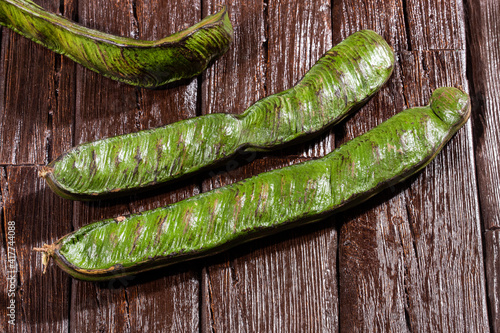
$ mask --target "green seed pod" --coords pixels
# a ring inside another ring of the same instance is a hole
[[[124,192],[174,180],[226,160],[241,150],[263,150],[276,148],[319,133],[328,127],[339,122],[373,95],[390,78],[394,65],[394,53],[382,37],[372,31],[366,30],[355,33],[330,50],[309,70],[298,84],[287,90],[260,100],[246,110],[242,115],[212,114],[189,119],[158,128],[114,137],[80,145],[68,151],[52,162],[40,172],[54,191],[63,197],[73,199],[94,199],[119,192]]]
[[[226,52],[232,40],[233,30],[225,7],[219,12],[182,31],[156,41],[139,40],[111,35],[83,27],[60,16],[48,12],[30,0],[0,0],[0,23],[27,38],[71,59],[76,62],[92,70],[109,78],[132,85],[146,87],[157,87],[181,79],[194,77],[202,72],[212,60]]]
[[[133,274],[185,260],[207,256],[259,237],[293,226],[322,219],[326,216],[360,203],[383,189],[416,173],[427,165],[466,121],[470,113],[470,101],[466,94],[455,88],[440,88],[433,93],[429,106],[409,109],[398,114],[366,133],[346,143],[325,157],[261,174],[251,178],[195,196],[168,206],[136,214],[105,220],[91,224],[63,237],[53,244],[36,250],[44,252],[44,264],[51,256],[61,268],[76,278],[87,280],[102,280]]]

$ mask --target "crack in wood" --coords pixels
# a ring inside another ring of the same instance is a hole
[[[405,79],[403,70],[403,65],[402,63],[401,56],[398,52],[396,55],[398,64],[400,68],[401,84],[403,92],[402,94],[403,100],[405,104],[406,108],[408,108],[410,107],[405,93],[405,83],[404,85]]]
[[[64,16],[65,10],[65,0],[60,0],[59,3],[59,14],[62,16]]]
[[[49,94],[48,109],[46,125],[45,152],[45,164],[49,163],[52,159],[52,135],[54,131],[53,125],[53,118],[54,110],[59,110],[59,92],[60,80],[62,64],[61,55],[54,54],[54,69],[53,67],[54,72],[52,76],[53,90],[53,95]]]
[[[412,51],[413,48],[412,47],[411,36],[410,27],[408,10],[407,5],[407,0],[401,0],[402,2],[403,13],[405,28],[406,38],[408,51]]]
[[[237,275],[236,269],[234,265],[233,260],[229,260],[229,267],[230,269],[233,286],[236,286],[238,284],[239,280],[238,273]]]
[[[140,37],[139,22],[137,12],[137,7],[136,0],[132,0],[131,6],[132,16],[132,24],[131,22],[132,27],[131,36],[136,39],[137,39]]]
[[[72,298],[73,300],[72,293],[72,286],[73,282],[72,278],[68,276],[67,279],[69,280],[68,282],[67,293],[68,297],[67,302],[68,300],[67,316],[66,321],[67,319],[67,331],[68,333],[71,332],[71,327],[72,319],[71,321],[72,315],[71,317],[72,311]]]
[[[35,163],[16,164],[14,164],[16,163],[2,163],[1,162],[0,167],[40,167],[45,166],[45,164]]]
[[[143,102],[142,97],[142,93],[141,88],[137,88],[135,89],[136,101],[136,110],[137,112],[135,118],[135,125],[136,129],[141,130],[141,117],[143,116],[144,112],[142,106]]]
[[[404,314],[406,326],[409,332],[413,332],[411,316],[410,311],[411,306],[410,301],[410,285],[409,281],[410,275],[410,268],[407,261],[412,259],[405,256],[405,243],[402,236],[401,230],[399,230],[399,235],[401,246],[403,250],[403,256],[406,259],[403,259],[404,269],[403,275],[404,295]],[[401,224],[408,223],[408,227],[410,232],[410,236],[414,251],[416,260],[418,266],[416,247],[415,241],[412,230],[412,220],[408,204],[405,201],[405,205],[407,217],[405,221],[404,219]]]
[[[96,287],[95,299],[97,304],[96,305],[97,315],[96,322],[98,326],[98,329],[100,333],[105,333],[105,326],[103,323],[103,315],[101,309],[100,298],[100,294],[99,289],[98,291]]]
[[[270,34],[269,11],[269,0],[263,0],[263,13],[264,35],[264,39],[262,42],[262,46],[264,58],[264,73],[263,78],[264,76],[263,88],[264,96],[268,96],[268,91],[267,76],[270,64],[269,53],[269,38]]]
[[[129,333],[131,330],[130,316],[129,303],[128,291],[127,291],[126,287],[123,288],[125,305],[126,321],[126,325]]]
[[[209,271],[207,268],[205,277],[206,276],[208,288],[209,303],[210,317],[210,324],[211,332],[214,333],[216,332],[215,327],[215,319],[213,299],[212,290],[212,285]]]
[[[417,249],[415,233],[413,227],[414,222],[411,214],[411,210],[407,203],[405,203],[405,206],[407,215],[407,219],[409,227],[410,234],[412,245],[414,252],[417,265],[417,268],[419,265],[419,255]]]
[[[336,297],[337,305],[337,319],[336,317],[337,325],[337,332],[342,332],[341,321],[340,310],[339,312],[340,306],[340,297],[341,293],[340,284],[340,251],[340,226],[337,230],[336,235],[337,236],[336,243],[336,259],[335,263],[336,275],[335,273],[336,279],[337,293]]]

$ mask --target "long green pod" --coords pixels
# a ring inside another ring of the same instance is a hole
[[[201,194],[162,208],[93,223],[63,237],[53,244],[37,250],[44,252],[45,265],[51,256],[59,266],[74,277],[85,280],[102,280],[136,273],[186,260],[210,255],[244,242],[273,233],[288,227],[317,220],[363,201],[385,188],[414,174],[427,165],[466,121],[470,113],[470,101],[466,94],[455,88],[440,88],[433,93],[429,106],[409,109],[398,114],[366,133],[346,143],[325,157],[261,174],[245,180]]]
[[[256,102],[241,115],[223,114],[212,114],[189,119],[158,128],[114,137],[80,145],[68,151],[42,169],[41,174],[55,192],[64,197],[74,199],[94,199],[119,192],[124,192],[174,180],[227,159],[242,150],[257,150],[270,149],[302,139],[339,122],[376,92],[390,78],[394,65],[394,53],[382,37],[372,31],[366,30],[355,33],[327,52],[317,62],[294,87]]]
[[[226,52],[232,40],[233,30],[225,7],[219,12],[184,30],[159,40],[149,41],[121,37],[86,28],[60,16],[51,13],[29,0],[0,0],[0,23],[18,33],[94,71],[112,79],[132,85],[146,87],[157,87],[181,79],[194,77],[202,72],[212,60]]]

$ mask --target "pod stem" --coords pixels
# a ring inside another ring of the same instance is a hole
[[[55,170],[51,167],[47,166],[43,166],[39,172],[39,174],[38,172],[39,177],[46,178],[46,176],[54,171]]]
[[[49,244],[45,244],[40,248],[33,248],[33,251],[40,252],[42,252],[42,256],[43,274],[47,273],[46,272],[46,270],[51,258],[53,255],[55,251],[55,244],[47,245]]]

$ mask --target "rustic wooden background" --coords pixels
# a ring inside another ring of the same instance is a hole
[[[0,94],[0,205],[2,230],[0,240],[0,331],[5,332],[211,332],[356,332],[500,332],[500,136],[497,130],[500,126],[500,2],[496,0],[282,0],[205,0],[197,1],[164,0],[36,0],[43,7],[94,29],[141,39],[157,39],[191,25],[207,15],[216,12],[220,3],[227,3],[236,34],[230,51],[198,78],[158,90],[138,89],[106,79],[1,27]],[[40,256],[30,250],[96,220],[158,207],[272,169],[325,155],[338,145],[366,131],[405,108],[426,104],[433,88],[452,85],[470,92],[473,104],[471,120],[422,173],[384,192],[361,206],[321,222],[248,244],[220,255],[137,276],[99,284],[74,280],[52,263],[44,276]],[[148,194],[88,204],[59,199],[36,174],[40,168],[70,147],[87,141],[164,125],[186,118],[216,112],[241,113],[256,100],[294,85],[324,52],[350,34],[364,28],[371,28],[386,38],[397,54],[396,69],[390,81],[361,111],[327,133],[303,145],[268,154],[243,155],[222,168]],[[16,326],[7,323],[7,221],[15,221],[15,248],[17,256]]]

